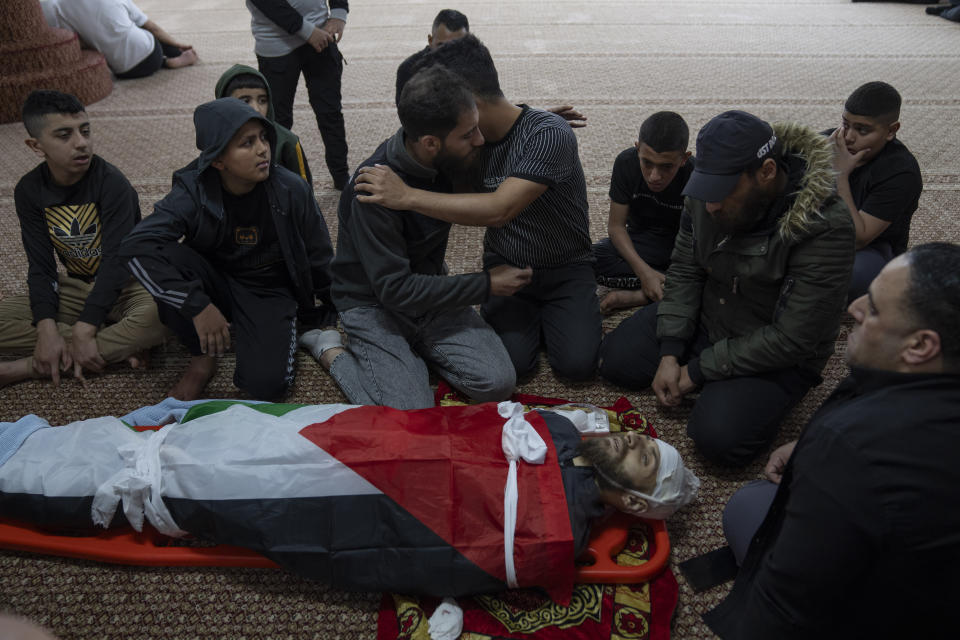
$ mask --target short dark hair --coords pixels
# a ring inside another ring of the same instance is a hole
[[[486,46],[472,33],[464,37],[447,43],[426,55],[416,69],[434,65],[440,65],[452,71],[461,77],[476,97],[486,100],[491,100],[504,97],[499,84],[498,74],[491,55]]]
[[[231,97],[234,91],[241,89],[262,89],[268,91],[267,85],[264,79],[256,74],[248,73],[242,73],[233,77],[224,88],[223,93],[221,97]]]
[[[649,146],[655,153],[664,153],[674,151],[686,152],[689,144],[689,127],[679,114],[669,111],[660,111],[651,115],[642,123],[639,134],[639,141]]]
[[[935,242],[916,246],[905,254],[910,267],[907,289],[905,295],[906,308],[911,317],[923,328],[935,331],[940,337],[941,349],[946,367],[951,371],[960,371],[960,271],[957,267],[960,263],[960,245],[943,242]]]
[[[847,112],[856,115],[879,119],[886,123],[892,123],[899,119],[901,103],[901,97],[895,88],[886,82],[878,81],[873,81],[864,84],[857,88],[846,100],[844,107]]]
[[[461,78],[456,74],[441,66],[431,66],[417,72],[403,87],[398,105],[398,115],[404,131],[408,138],[416,140],[425,135],[433,135],[444,139],[456,127],[461,114],[465,111],[475,107],[474,96]]]
[[[30,136],[36,138],[43,132],[43,117],[49,114],[74,114],[84,112],[86,108],[75,95],[52,90],[35,90],[29,94],[24,103],[22,110],[22,120]]]
[[[432,27],[434,31],[442,24],[451,32],[462,29],[469,32],[469,24],[468,19],[464,14],[459,11],[450,9],[443,9],[438,13],[433,22]]]

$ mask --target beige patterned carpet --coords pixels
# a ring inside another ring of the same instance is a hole
[[[743,108],[770,120],[796,120],[820,129],[837,124],[845,96],[862,82],[882,78],[897,87],[904,97],[901,138],[918,157],[926,186],[913,224],[912,243],[941,239],[960,241],[960,29],[960,25],[927,15],[917,5],[848,2],[844,0],[722,0],[669,3],[638,0],[471,2],[450,5],[469,15],[473,31],[492,49],[507,97],[540,106],[570,102],[589,115],[589,126],[577,132],[588,185],[593,238],[605,235],[609,175],[615,155],[633,142],[642,119],[654,110],[673,109],[685,116],[694,132],[716,113],[729,108]],[[0,609],[24,614],[67,638],[374,638],[378,594],[346,594],[272,570],[160,569],[124,568],[0,551]],[[146,13],[172,33],[195,46],[202,61],[195,67],[116,84],[111,96],[90,107],[97,152],[123,170],[139,192],[145,215],[166,191],[172,173],[195,156],[191,115],[196,104],[212,98],[214,82],[234,62],[254,63],[248,13],[238,0],[137,0]],[[422,47],[436,11],[449,5],[412,0],[354,0],[342,47],[347,62],[342,89],[352,167],[398,126],[393,106],[394,72],[402,58]],[[185,365],[185,351],[173,342],[157,350],[150,371],[139,373],[117,367],[91,380],[87,389],[70,380],[57,389],[39,381],[0,389],[0,421],[35,413],[59,423],[106,414],[119,414],[162,399]],[[723,544],[719,518],[724,503],[736,488],[759,474],[760,462],[738,473],[710,467],[697,457],[682,431],[687,411],[663,412],[649,393],[627,395],[681,451],[703,482],[702,499],[670,522],[674,564]],[[23,144],[22,125],[0,125],[0,297],[24,293],[26,265],[13,203],[13,185],[38,161]],[[322,145],[302,86],[295,109],[295,125],[314,170],[318,201],[335,235],[337,195],[322,164]],[[678,574],[681,588],[673,638],[711,638],[698,616],[721,599],[728,586],[695,595]],[[520,391],[605,404],[625,392],[602,382],[572,386],[558,381],[545,368]],[[316,363],[300,355],[297,383],[289,401],[316,403],[342,401],[341,393]],[[827,365],[824,384],[811,393],[784,424],[781,440],[791,439],[845,372],[839,356]],[[480,230],[459,228],[453,232],[448,259],[454,271],[473,270],[479,262]],[[229,356],[208,389],[210,397],[234,397]],[[625,316],[609,319],[608,329]]]

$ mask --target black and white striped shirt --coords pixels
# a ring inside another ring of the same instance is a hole
[[[484,170],[484,190],[495,191],[506,178],[515,177],[548,185],[548,189],[505,226],[486,230],[484,245],[486,251],[494,252],[515,266],[551,267],[591,261],[592,257],[585,180],[578,152],[576,137],[567,122],[558,115],[522,105],[523,111],[506,136],[501,140],[491,145]]]

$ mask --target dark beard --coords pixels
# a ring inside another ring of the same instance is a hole
[[[623,471],[620,464],[622,459],[615,459],[608,447],[603,441],[607,437],[586,438],[579,443],[576,449],[576,454],[588,460],[598,472],[597,480],[601,488],[617,489],[622,488],[635,489],[631,480]],[[608,479],[620,485],[620,487],[611,486]]]
[[[735,215],[718,219],[714,219],[717,227],[722,233],[731,235],[752,230],[765,216],[772,202],[773,198],[759,189],[755,189],[744,202],[739,212]]]
[[[486,164],[487,150],[486,146],[481,146],[467,158],[458,158],[441,151],[435,160],[434,165],[438,172],[446,178],[453,186],[454,192],[475,192],[482,191],[483,179],[483,171]]]

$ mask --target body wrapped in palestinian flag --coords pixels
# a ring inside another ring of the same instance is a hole
[[[403,412],[387,408],[322,405],[292,408],[282,415],[269,415],[263,407],[239,404],[152,432],[136,433],[116,418],[102,418],[35,430],[0,468],[0,515],[33,523],[76,530],[130,524],[139,529],[145,520],[166,535],[191,535],[214,542],[256,549],[291,571],[347,589],[396,591],[414,594],[454,596],[506,590],[504,562],[504,489],[508,468],[500,440],[504,421],[494,404]],[[569,420],[550,412],[529,412],[525,417],[548,446],[543,465],[518,465],[519,502],[513,554],[519,586],[542,586],[560,603],[569,599],[574,577],[574,558],[587,541],[590,519],[602,513],[590,470],[568,464],[580,436]]]

